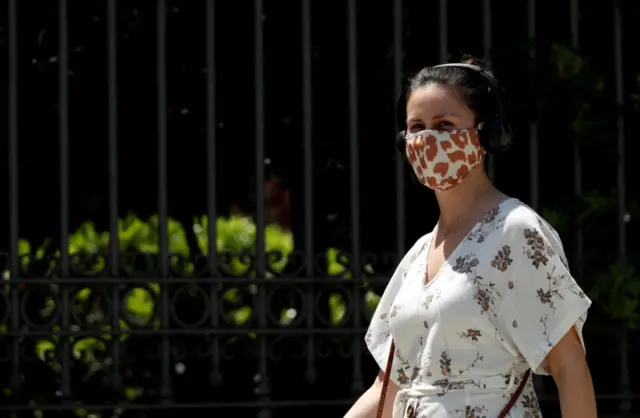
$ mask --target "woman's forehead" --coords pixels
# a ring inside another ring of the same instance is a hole
[[[449,88],[434,84],[426,86],[412,92],[407,103],[407,118],[432,117],[436,115],[452,115],[463,116],[471,113],[467,106],[460,102],[456,94]]]

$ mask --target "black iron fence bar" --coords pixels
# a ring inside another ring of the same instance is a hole
[[[215,66],[216,62],[215,33],[215,8],[216,4],[215,0],[207,0],[206,7],[206,17],[205,21],[206,29],[206,40],[205,47],[207,75],[206,76],[207,95],[206,100],[207,106],[206,113],[207,117],[206,124],[207,162],[207,188],[208,240],[208,266],[210,275],[215,277],[217,270],[217,248],[216,244],[217,230],[217,225],[215,221],[217,217],[216,197],[217,195],[217,172],[216,168],[217,156],[216,139],[217,141],[216,130],[217,117],[216,102],[216,75]]]
[[[265,190],[265,91],[264,68],[263,5],[263,0],[254,0],[254,52],[255,114],[256,143],[255,158],[255,173],[256,179],[255,183],[256,197],[256,261],[257,277],[264,277],[266,272],[265,247],[265,233],[264,229],[266,225]]]
[[[59,90],[59,166],[60,200],[60,223],[61,255],[60,257],[61,275],[65,277],[69,275],[70,262],[69,255],[69,148],[69,127],[68,64],[68,21],[67,17],[68,11],[67,0],[59,0],[58,42],[59,52],[59,70],[58,74]]]
[[[368,283],[375,284],[386,284],[389,280],[389,276],[375,276],[364,278],[354,278],[347,281],[340,277],[278,277],[277,279],[261,278],[239,277],[203,277],[199,278],[193,277],[158,277],[151,278],[129,277],[123,277],[118,277],[67,278],[20,278],[12,279],[11,283],[16,285],[27,284],[76,285],[121,284],[142,284],[157,283],[162,285],[167,284],[208,284],[217,283],[221,285],[227,284],[239,286],[254,285],[271,285],[275,284],[298,285],[302,286],[309,283],[320,284],[338,284],[346,286],[351,286],[351,284],[363,285]]]
[[[12,278],[19,274],[19,257],[18,253],[19,219],[18,146],[18,69],[17,65],[18,49],[18,36],[17,27],[18,21],[17,0],[9,0],[8,5],[8,103],[8,113],[9,171],[9,201],[10,223],[9,227],[10,249],[10,263]],[[18,390],[20,385],[19,372],[19,339],[15,337],[12,341],[12,374],[10,384],[14,390]],[[20,326],[18,304],[19,297],[17,288],[12,285],[10,294],[11,302],[11,330],[19,333]]]
[[[168,237],[168,228],[167,221],[168,217],[167,162],[167,143],[168,139],[167,126],[167,86],[166,63],[166,7],[165,0],[157,0],[156,23],[156,44],[157,96],[157,124],[158,146],[158,194],[159,234],[160,270],[162,277],[169,276]]]
[[[157,103],[158,167],[158,211],[159,215],[158,224],[159,237],[160,273],[162,277],[168,277],[170,273],[168,250],[168,218],[167,143],[168,139],[167,126],[167,89],[166,60],[166,5],[165,0],[157,0],[157,6],[156,15]],[[172,395],[171,378],[171,351],[170,341],[167,336],[163,336],[161,348],[162,363],[161,368],[160,394],[163,399],[170,399]],[[161,286],[160,291],[161,321],[162,327],[166,328],[170,326],[169,286]]]
[[[574,239],[573,274],[579,279],[583,279],[583,248],[584,244],[583,237],[583,227],[581,218],[578,216]],[[582,194],[583,184],[581,149],[579,141],[573,141],[572,151],[573,149],[574,175],[574,194],[579,197]],[[579,28],[579,0],[570,0],[570,23],[572,38],[571,43],[573,48],[577,49],[580,43]]]
[[[237,402],[214,402],[192,403],[165,403],[143,404],[131,404],[121,405],[122,409],[137,411],[143,410],[194,409],[267,409],[281,408],[322,407],[348,406],[354,402],[351,400],[339,400],[319,401],[315,400],[301,401],[275,401]],[[62,405],[58,406],[48,405],[28,406],[0,406],[0,411],[32,411],[35,409],[42,411],[66,411],[79,409],[77,405]],[[81,409],[89,411],[96,411],[113,410],[115,406],[104,404],[83,404]]]
[[[349,96],[349,133],[350,155],[350,189],[352,254],[351,267],[352,277],[358,277],[362,274],[361,265],[360,207],[359,148],[359,115],[358,92],[357,31],[357,7],[356,0],[348,0],[347,5],[348,66]],[[364,385],[362,373],[362,338],[356,336],[353,342],[354,351],[351,393],[355,396],[360,395],[364,389]],[[353,286],[353,319],[354,327],[359,328],[362,321],[362,307],[363,302],[361,286]]]
[[[263,29],[264,9],[263,0],[254,0],[254,36],[255,118],[256,140],[255,162],[256,192],[256,269],[257,277],[262,278],[266,276],[265,243],[266,210],[265,181],[265,87],[264,72],[264,36]],[[270,387],[268,375],[268,342],[265,335],[259,337],[259,349],[255,392],[259,401],[269,401]],[[259,328],[264,329],[267,325],[267,298],[265,286],[259,286],[256,308]],[[262,409],[258,414],[260,418],[268,418],[270,414],[270,409]]]
[[[613,6],[614,54],[614,63],[616,94],[616,100],[618,107],[617,134],[617,154],[618,158],[617,171],[617,210],[618,247],[619,259],[623,261],[627,260],[626,237],[626,206],[625,149],[624,114],[622,110],[625,103],[624,80],[622,28],[623,24],[621,2],[616,1]],[[627,330],[623,327],[620,334],[620,356],[619,360],[620,374],[619,380],[621,393],[629,393],[631,389],[630,374],[628,365],[629,351]],[[620,407],[621,412],[627,412],[631,410],[631,402],[621,402]]]
[[[492,36],[491,13],[491,0],[482,0],[482,28],[483,50],[484,59],[486,60],[486,65],[491,68],[491,55]],[[494,159],[489,155],[488,162],[488,173],[489,177],[492,181],[496,181],[495,172],[496,168]]]
[[[205,48],[207,75],[206,74],[207,104],[206,138],[207,144],[207,180],[208,248],[208,261],[209,276],[214,278],[217,274],[217,210],[216,206],[217,186],[216,164],[217,160],[216,135],[217,112],[216,107],[216,76],[215,67],[216,63],[215,32],[215,11],[216,4],[215,0],[207,0],[205,21],[206,29],[206,39]],[[222,383],[222,374],[220,368],[220,348],[218,335],[213,335],[212,339],[211,356],[211,375],[210,380],[212,385],[216,386]],[[212,283],[210,287],[210,299],[211,303],[210,324],[213,329],[217,329],[219,325],[218,305],[219,297],[218,287],[220,283]]]
[[[178,409],[232,409],[285,408],[316,407],[329,407],[342,406],[347,407],[353,403],[353,400],[347,399],[338,399],[336,400],[303,400],[281,401],[276,400],[270,401],[242,402],[214,402],[192,403],[151,403],[147,404],[137,403],[122,405],[123,409],[139,411],[139,410]],[[77,409],[78,405],[68,404],[60,405],[39,405],[36,407],[32,405],[10,406],[0,406],[0,411],[32,411],[36,409],[43,411],[49,411],[58,410],[65,411]],[[603,394],[596,396],[597,401],[634,400],[640,399],[640,394],[620,395],[622,394]],[[90,411],[95,411],[112,410],[115,406],[107,404],[83,404],[82,409]],[[558,402],[558,396],[550,396],[542,395],[537,398],[542,402]]]
[[[392,2],[393,6],[393,54],[394,100],[400,97],[404,90],[403,82],[403,21],[402,17],[403,9],[403,4],[402,0],[396,0]],[[403,255],[405,250],[405,241],[406,237],[405,228],[405,216],[406,212],[405,205],[405,168],[406,164],[404,155],[400,155],[395,159],[396,201],[396,251],[399,256]],[[395,138],[391,134],[389,138]],[[394,129],[398,128],[394,126]]]
[[[304,187],[304,221],[305,219],[304,231],[305,271],[307,276],[313,276],[315,267],[313,241],[314,234],[313,211],[313,117],[312,90],[312,52],[313,50],[311,28],[311,5],[310,0],[302,0],[302,59],[303,83],[302,87],[303,123],[303,153],[304,171],[303,175]]]
[[[536,121],[529,121],[529,143],[530,175],[530,203],[531,207],[537,210],[539,209],[539,168],[538,145],[538,126]],[[535,61],[537,57],[537,53],[535,44],[536,36],[536,0],[528,0],[528,20],[527,24],[528,28],[528,39],[530,43],[529,54],[530,58]]]
[[[367,327],[355,328],[351,327],[347,328],[321,329],[305,330],[307,329],[280,327],[269,328],[255,327],[230,327],[213,330],[209,329],[173,328],[169,329],[153,329],[147,328],[131,330],[122,330],[118,332],[113,331],[95,330],[63,331],[38,330],[13,332],[11,331],[3,333],[3,336],[36,337],[71,337],[78,338],[111,336],[110,337],[135,335],[133,336],[207,336],[211,335],[226,336],[245,336],[250,333],[265,337],[270,336],[288,336],[329,335],[334,336],[358,334],[362,338]]]
[[[61,245],[60,254],[60,274],[64,277],[68,277],[70,272],[69,243],[69,130],[68,63],[68,7],[67,0],[60,0],[58,4],[59,22],[59,81],[59,141],[60,225],[60,239]],[[61,394],[63,399],[71,398],[71,379],[70,375],[71,363],[71,349],[69,340],[65,338],[62,342],[61,361]],[[70,326],[69,309],[64,309],[62,315],[62,323],[60,327],[64,330],[68,330]],[[62,289],[62,307],[70,306],[69,287],[65,286]]]
[[[118,221],[118,146],[117,142],[118,128],[117,85],[117,28],[116,19],[117,5],[116,0],[109,0],[106,5],[107,43],[107,73],[108,151],[109,179],[109,233],[110,272],[111,276],[118,276],[120,272]],[[122,381],[122,377],[120,373],[121,361],[121,345],[119,339],[113,339],[111,343],[112,373],[112,385],[116,388],[120,388]],[[120,325],[119,316],[115,313],[120,311],[120,286],[111,286],[112,299],[111,304],[111,327],[118,332]]]
[[[626,199],[625,160],[625,142],[624,121],[623,112],[619,112],[617,124],[617,149],[618,159],[617,163],[618,217],[617,221],[618,225],[618,250],[621,257],[625,260],[627,255],[626,246]],[[622,26],[623,26],[621,5],[620,2],[614,2],[613,17],[614,39],[614,58],[615,72],[616,100],[619,110],[622,110],[625,103],[623,55]]]
[[[237,326],[229,326],[217,329],[191,328],[179,328],[161,329],[141,328],[117,331],[93,329],[66,331],[55,331],[40,329],[14,332],[10,331],[3,333],[3,337],[12,337],[16,336],[21,338],[36,337],[50,338],[63,337],[84,338],[91,337],[98,338],[124,336],[210,336],[216,335],[221,336],[245,336],[249,334],[255,334],[259,336],[274,336],[278,337],[287,336],[297,336],[301,337],[314,336],[334,336],[357,335],[357,338],[362,338],[367,329],[366,324],[361,327],[339,327],[323,329],[318,328],[310,330],[304,328],[273,326],[268,328]],[[629,394],[630,392],[619,392]]]
[[[530,181],[530,196],[532,208],[539,209],[539,165],[538,152],[539,148],[538,143],[538,128],[537,121],[533,120],[529,120],[529,127]],[[534,62],[537,58],[537,53],[535,40],[537,36],[536,31],[536,26],[537,22],[536,15],[536,0],[528,0],[528,39],[530,43],[529,50],[530,59]],[[533,379],[534,386],[538,392],[544,392],[545,388],[545,380],[538,376],[534,376]]]
[[[135,404],[128,404],[120,406],[124,409],[134,411],[149,410],[190,409],[263,409],[313,407],[325,407],[348,406],[354,402],[351,400],[341,400],[319,401],[314,400],[304,401],[277,401],[240,402],[178,403]],[[36,406],[33,405],[29,406],[0,406],[0,411],[10,411],[14,412],[39,410],[42,411],[66,411],[79,409],[77,405],[62,405],[58,406],[48,405]],[[114,410],[114,405],[96,404],[83,404],[81,409],[91,411],[97,411]]]
[[[438,22],[439,28],[439,62],[444,63],[448,61],[448,39],[448,0],[439,0],[439,18]]]
[[[304,229],[305,272],[307,277],[312,277],[315,272],[315,261],[313,239],[314,235],[313,200],[313,132],[312,81],[312,50],[313,52],[311,25],[311,0],[302,0],[302,61],[303,83],[302,87],[303,127],[303,181]],[[317,372],[315,367],[316,341],[311,335],[307,342],[307,353],[305,378],[309,384],[315,383],[317,376]],[[310,282],[306,288],[306,306],[313,306],[315,299],[315,284]],[[315,325],[314,315],[308,315],[305,324],[308,330],[312,330]]]

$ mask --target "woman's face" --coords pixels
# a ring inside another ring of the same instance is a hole
[[[437,85],[429,85],[415,91],[411,94],[407,103],[407,135],[405,144],[407,157],[419,181],[430,188],[441,191],[448,190],[462,182],[483,160],[485,152],[481,147],[473,113],[470,108],[461,102],[456,94],[449,88]],[[431,131],[418,133],[425,130]]]
[[[450,88],[435,84],[431,84],[413,91],[407,102],[407,133],[412,133],[421,131],[426,129],[437,130],[445,130],[466,129],[474,127],[474,122],[475,118],[473,112],[463,103],[459,100],[457,96]]]

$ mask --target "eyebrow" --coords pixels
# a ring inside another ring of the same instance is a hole
[[[460,117],[456,114],[452,113],[439,113],[441,114],[437,114],[432,117],[432,120],[440,119],[446,117],[454,116],[455,117]],[[418,118],[411,118],[406,121],[407,123],[412,122],[420,121],[420,119]]]

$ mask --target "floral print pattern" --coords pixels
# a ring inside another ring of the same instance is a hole
[[[432,234],[422,237],[404,257],[382,296],[365,337],[366,344],[381,369],[385,369],[392,337],[397,345],[393,360],[391,379],[400,389],[394,405],[394,417],[427,418],[490,418],[498,415],[519,383],[528,367],[537,373],[546,374],[543,365],[547,352],[574,326],[580,338],[590,301],[569,273],[560,240],[554,230],[530,208],[515,199],[509,199],[487,213],[462,241],[450,256],[439,274],[426,284],[423,279],[427,268],[427,253]],[[530,380],[510,413],[511,418],[541,418],[541,413],[533,386]],[[482,395],[475,399],[472,393],[479,388]]]
[[[544,239],[543,239],[538,230],[533,230],[526,228],[524,230],[524,237],[526,241],[526,248],[524,249],[524,253],[531,261],[533,266],[537,269],[542,265],[546,266],[549,260],[549,257],[555,256],[555,253],[551,247],[545,245]]]
[[[500,207],[496,207],[487,212],[476,228],[469,234],[466,240],[470,241],[474,241],[477,243],[481,243],[495,230],[501,228],[504,224],[506,217],[505,213],[502,211]]]
[[[510,265],[512,264],[513,260],[511,257],[511,250],[508,245],[504,245],[498,252],[494,257],[494,258],[491,262],[491,266],[497,269],[501,272],[506,272]]]
[[[460,333],[459,334],[461,338],[465,338],[470,339],[477,342],[478,340],[482,335],[482,334],[481,330],[477,329],[470,328]]]
[[[471,406],[467,405],[462,409],[455,409],[456,412],[460,418],[486,418],[486,413],[489,412],[485,407],[481,406]]]

